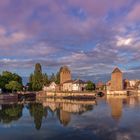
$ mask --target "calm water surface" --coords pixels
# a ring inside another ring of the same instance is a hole
[[[59,140],[57,139],[64,140],[79,140],[77,139],[84,140],[140,140],[140,97],[109,98],[100,98],[95,101],[75,101],[63,100],[43,99],[39,101],[35,102],[30,102],[22,103],[22,102],[11,104],[0,105],[0,140],[29,140],[27,139],[34,140]]]

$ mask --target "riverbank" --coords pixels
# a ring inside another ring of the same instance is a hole
[[[16,101],[24,99],[36,99],[36,93],[30,92],[22,92],[20,93],[6,93],[0,94],[0,102],[1,100],[6,101]]]
[[[45,97],[50,98],[63,98],[67,99],[65,98],[70,99],[79,99],[77,98],[81,99],[80,98],[84,99],[88,98],[86,99],[94,99],[96,95],[96,92],[45,92],[41,91],[36,94],[36,98],[47,98]]]
[[[18,100],[18,94],[14,94],[10,93],[11,94],[0,94],[0,100]]]

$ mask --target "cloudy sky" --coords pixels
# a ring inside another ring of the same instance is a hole
[[[33,71],[35,62],[39,62],[42,64],[44,72],[49,72],[47,73],[55,72],[63,65],[67,65],[71,68],[74,75],[83,76],[92,76],[110,73],[114,67],[118,66],[125,72],[136,74],[136,73],[140,72],[140,0],[0,0],[0,71],[7,70],[19,73],[23,76],[28,76]]]

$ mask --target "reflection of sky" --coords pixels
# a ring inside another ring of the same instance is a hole
[[[10,127],[4,127],[1,123],[0,128],[0,133],[1,139],[7,140],[10,139],[22,139],[20,140],[27,139],[37,139],[35,140],[42,139],[51,139],[49,140],[58,139],[65,140],[65,139],[69,140],[73,139],[74,140],[81,139],[79,140],[84,140],[86,139],[91,140],[95,139],[96,140],[130,140],[128,139],[135,140],[139,140],[140,138],[140,128],[139,124],[140,120],[140,110],[139,112],[140,105],[138,104],[132,107],[128,105],[123,105],[122,114],[121,118],[118,120],[113,119],[111,115],[111,106],[104,100],[99,100],[97,106],[95,105],[92,111],[88,111],[80,115],[76,114],[71,114],[71,122],[65,127],[61,125],[56,115],[56,113],[53,114],[49,112],[46,118],[44,117],[42,121],[42,126],[40,130],[38,132],[35,128],[33,118],[31,118],[29,112],[27,108],[24,108],[22,117],[17,121],[13,121],[9,126]]]

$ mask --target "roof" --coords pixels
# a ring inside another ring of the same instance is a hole
[[[67,81],[66,81],[62,84],[69,83],[73,83],[73,80],[69,80]]]
[[[117,66],[113,71],[112,73],[123,73],[121,71]]]
[[[72,83],[75,84],[85,84],[85,82],[79,79],[77,80],[76,80]]]
[[[99,82],[95,85],[99,87],[101,86],[104,86],[105,84],[101,81],[102,82]]]

